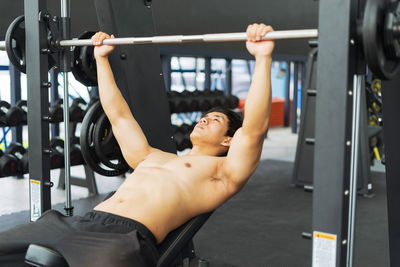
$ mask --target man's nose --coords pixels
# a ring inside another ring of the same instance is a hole
[[[208,124],[208,120],[206,118],[202,118],[200,121],[201,124]]]

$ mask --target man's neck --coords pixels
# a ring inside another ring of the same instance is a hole
[[[222,153],[221,152],[218,148],[205,146],[195,145],[194,145],[191,150],[187,155],[198,155],[213,156],[217,156]]]

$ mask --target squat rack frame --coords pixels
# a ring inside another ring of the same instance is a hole
[[[317,266],[321,252],[317,247],[320,241],[315,233],[325,233],[336,237],[330,266],[352,266],[352,222],[353,216],[349,210],[352,191],[350,187],[350,173],[352,158],[352,127],[357,117],[353,117],[354,90],[361,86],[365,68],[365,64],[360,53],[361,49],[356,36],[357,19],[364,4],[364,0],[340,1],[320,0],[319,15],[319,52],[317,85],[318,89],[318,102],[316,108],[316,131],[313,206],[313,267]],[[35,220],[45,211],[51,208],[50,156],[48,112],[49,108],[48,97],[48,54],[42,52],[47,46],[46,24],[39,19],[38,13],[47,11],[47,0],[24,0],[27,53],[26,51],[27,68],[28,108],[29,146],[29,160],[31,220]],[[400,232],[400,217],[396,212],[394,203],[400,203],[400,195],[394,193],[400,189],[400,184],[394,180],[400,172],[400,167],[394,160],[398,158],[400,143],[394,139],[400,132],[399,126],[395,124],[395,114],[399,114],[400,108],[395,102],[400,98],[400,90],[389,90],[398,82],[392,81],[387,83],[389,88],[382,91],[385,109],[391,112],[385,112],[385,129],[390,129],[390,134],[385,132],[385,140],[387,160],[387,182],[391,187],[388,193],[388,205],[390,256],[392,266],[400,266],[400,257],[396,250],[400,245],[400,241],[396,234]],[[354,201],[350,210],[355,210]]]

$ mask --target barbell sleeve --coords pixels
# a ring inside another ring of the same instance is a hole
[[[102,44],[115,45],[125,45],[148,44],[182,43],[203,42],[227,42],[246,41],[247,37],[246,32],[240,32],[236,33],[221,33],[197,35],[171,35],[147,37],[132,37],[105,39]],[[305,38],[318,38],[318,29],[303,29],[301,30],[294,30],[276,31],[267,33],[262,39],[265,40],[298,39]],[[63,47],[66,46],[93,46],[91,39],[73,39],[71,40],[63,40],[59,41],[58,45]],[[0,40],[0,50],[5,50],[5,42]]]

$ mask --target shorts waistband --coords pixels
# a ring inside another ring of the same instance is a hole
[[[154,244],[156,244],[156,239],[152,232],[144,225],[141,223],[135,220],[108,212],[94,210],[89,212],[88,212],[84,215],[83,219],[91,220],[95,220],[100,223],[105,224],[112,224],[123,225],[132,230],[138,230],[138,231],[144,238],[149,240],[150,241]]]

